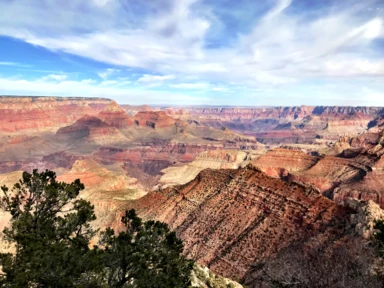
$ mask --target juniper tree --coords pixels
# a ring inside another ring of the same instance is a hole
[[[90,227],[90,222],[96,219],[93,206],[87,201],[80,199],[76,199],[80,192],[85,187],[78,179],[69,184],[57,181],[55,172],[47,170],[40,173],[34,169],[32,173],[24,172],[20,181],[14,185],[12,190],[5,186],[1,187],[4,196],[0,200],[1,208],[11,214],[10,226],[3,230],[4,240],[9,242],[14,247],[15,253],[0,254],[0,259],[3,272],[2,287],[72,287],[83,273],[97,268],[97,257],[93,257],[99,250],[90,250],[88,245],[91,238],[95,235],[95,231]]]
[[[126,230],[116,235],[113,229],[108,229],[104,232],[100,242],[103,246],[105,250],[105,266],[107,270],[108,285],[111,287],[154,287],[158,288],[167,287],[189,287],[191,272],[193,268],[193,261],[187,260],[181,255],[183,248],[183,244],[181,240],[177,238],[175,232],[171,232],[167,224],[157,221],[151,221],[143,222],[136,214],[135,210],[126,211],[122,219]]]

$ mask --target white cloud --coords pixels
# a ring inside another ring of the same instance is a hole
[[[89,84],[94,84],[97,82],[95,80],[91,79],[85,79],[80,81],[82,82],[80,83]]]
[[[0,65],[3,66],[17,66],[18,64],[19,63],[11,62],[0,62]]]
[[[30,65],[23,64],[15,62],[1,61],[0,62],[0,66],[10,66],[25,67],[30,67]]]
[[[63,81],[68,78],[68,75],[64,74],[51,74],[47,75],[41,78],[41,80],[45,81],[46,80],[54,80],[59,82]]]
[[[98,72],[97,74],[100,78],[104,79],[104,80],[108,78],[113,74],[117,72],[121,72],[120,71],[119,69],[111,68],[107,68],[107,69],[101,72]]]
[[[228,92],[229,90],[227,88],[223,87],[214,87],[210,90],[217,92]]]
[[[146,90],[139,87],[121,87],[110,85],[108,81],[97,82],[91,79],[87,79],[78,81],[70,80],[65,80],[60,82],[50,81],[48,76],[35,80],[28,80],[18,79],[0,78],[0,94],[7,95],[34,95],[49,96],[53,95],[62,96],[104,97],[116,99],[119,103],[136,104],[167,104],[172,103],[189,105],[198,103],[203,104],[210,103],[211,99],[204,97],[197,98],[190,95],[177,93]]]
[[[291,0],[276,0],[274,6],[256,21],[246,34],[238,32],[236,36],[223,46],[207,48],[211,30],[220,19],[215,14],[215,7],[208,7],[206,2],[195,0],[134,1],[104,0],[82,1],[78,0],[68,1],[70,7],[65,8],[61,1],[44,1],[45,5],[37,5],[28,0],[2,2],[2,12],[0,12],[0,34],[21,39],[29,43],[55,51],[61,51],[107,63],[112,67],[98,73],[104,81],[102,85],[118,87],[131,84],[132,79],[119,81],[115,76],[121,72],[112,65],[140,68],[147,72],[135,83],[148,87],[157,87],[170,82],[167,87],[175,89],[210,89],[214,88],[227,89],[223,87],[215,87],[209,83],[231,82],[251,88],[260,88],[300,85],[307,80],[341,77],[348,78],[352,81],[360,77],[384,77],[384,54],[374,54],[373,40],[384,37],[383,20],[384,14],[380,11],[362,15],[361,11],[370,6],[372,1],[350,1],[347,7],[343,1],[335,1],[335,8],[311,18],[287,10],[292,5]],[[148,15],[137,13],[136,7],[142,5],[148,7]],[[23,15],[23,17],[13,17],[9,15]],[[227,35],[221,35],[224,43]],[[175,74],[179,83],[174,83]]]
[[[208,88],[209,85],[206,83],[178,83],[176,84],[172,84],[168,85],[169,87],[179,89],[204,89]]]
[[[136,83],[145,85],[151,87],[159,86],[163,84],[166,81],[175,79],[175,76],[173,75],[153,75],[145,74],[137,80]]]
[[[114,1],[112,0],[93,0],[94,4],[97,6],[103,7],[104,6],[108,4],[108,2]]]

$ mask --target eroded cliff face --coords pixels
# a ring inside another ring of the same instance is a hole
[[[149,189],[158,183],[160,176],[160,171],[172,165],[192,162],[198,154],[205,151],[214,150],[232,149],[236,150],[263,147],[251,136],[246,136],[235,133],[228,129],[216,129],[204,126],[192,121],[188,122],[170,117],[163,111],[153,111],[145,107],[133,117],[127,114],[116,102],[105,99],[79,98],[22,97],[1,98],[3,108],[9,112],[6,116],[22,113],[29,116],[34,124],[27,124],[23,127],[15,126],[15,132],[0,131],[0,173],[6,173],[18,170],[49,169],[53,170],[62,169],[71,169],[76,160],[92,159],[100,164],[107,165],[117,164],[124,169],[126,174],[135,178]],[[16,123],[12,117],[8,118],[3,115],[3,123]],[[22,123],[26,118],[20,117]],[[39,120],[44,122],[41,127]],[[34,113],[40,113],[37,117]]]
[[[332,194],[332,198],[338,203],[342,203],[349,199],[372,200],[384,208],[384,131],[381,126],[376,126],[371,128],[368,132],[362,134],[357,137],[342,138],[335,146],[339,149],[341,147],[345,149],[339,154],[339,156],[361,164],[366,165],[369,169],[363,178],[359,181],[354,181],[350,183],[344,183],[335,189]]]
[[[377,250],[370,243],[375,232],[373,228],[376,221],[384,219],[384,211],[375,203],[371,201],[362,201],[350,199],[344,203],[344,207],[351,210],[344,217],[345,221],[338,223],[339,228],[333,226],[319,233],[309,233],[298,241],[279,251],[271,257],[257,259],[248,271],[243,279],[243,283],[248,287],[254,288],[265,287],[276,287],[276,283],[283,285],[297,285],[311,287],[317,286],[322,287],[382,287],[382,279],[374,276],[380,275],[381,261],[377,254]]]
[[[128,140],[118,129],[114,127],[109,125],[98,118],[93,116],[85,115],[79,119],[73,124],[69,126],[63,127],[58,130],[56,134],[60,140],[66,141],[68,143],[74,143],[81,140],[85,142],[84,145],[91,143],[106,145],[112,143],[127,142]]]
[[[294,182],[310,184],[317,188],[323,193],[329,192],[343,183],[348,183],[357,182],[363,179],[366,174],[372,169],[368,166],[351,159],[347,159],[331,156],[313,156],[298,150],[284,149],[275,149],[270,151],[251,162],[257,167],[272,177],[278,177],[288,182]]]
[[[134,121],[132,117],[127,114],[117,103],[113,101],[100,112],[97,117],[102,120],[110,126],[119,129],[123,129],[133,125]]]
[[[7,132],[15,132],[28,130],[35,131],[54,131],[63,126],[71,124],[86,114],[91,115],[95,115],[104,109],[112,100],[100,98],[52,97],[18,97],[4,96],[0,98],[0,131]]]
[[[103,228],[110,226],[119,230],[121,215],[125,208],[136,208],[145,219],[156,219],[167,222],[185,242],[187,255],[225,276],[239,278],[247,274],[252,263],[259,259],[268,259],[310,232],[325,240],[330,234],[339,237],[339,227],[347,227],[345,222],[356,221],[356,227],[363,227],[356,234],[364,236],[372,232],[368,228],[371,218],[366,221],[360,216],[375,205],[371,202],[362,208],[348,204],[353,199],[372,200],[384,207],[384,140],[382,115],[378,108],[350,107],[206,108],[171,109],[156,111],[148,107],[121,107],[109,99],[71,98],[19,98],[0,99],[2,113],[0,120],[0,183],[13,179],[24,170],[49,169],[57,171],[60,180],[70,182],[79,177],[86,187],[81,196],[94,204],[98,218],[94,225]],[[285,148],[268,149],[255,138],[269,144],[289,143]],[[293,143],[308,143],[312,145],[295,147]],[[333,198],[336,203],[323,196]]]
[[[185,242],[185,255],[197,260],[214,271],[226,277],[242,277],[256,259],[266,258],[303,236],[306,231],[321,231],[330,227],[342,220],[349,213],[342,208],[338,208],[332,201],[324,197],[315,189],[296,184],[288,183],[278,179],[270,177],[251,166],[234,170],[228,169],[213,170],[209,169],[200,172],[195,179],[187,184],[152,192],[125,207],[133,207],[139,211],[140,215],[147,219],[156,219],[167,222]]]
[[[292,107],[257,107],[253,108],[243,107],[229,107],[223,108],[219,107],[209,108],[183,108],[183,110],[188,111],[191,115],[202,116],[206,115],[208,117],[214,118],[214,116],[231,119],[237,118],[244,119],[250,119],[252,120],[260,118],[283,118],[289,120],[303,119],[308,116],[317,115],[327,116],[342,115],[352,115],[358,113],[362,115],[376,116],[381,111],[382,107],[365,107],[331,106],[296,106]]]
[[[384,172],[384,141],[384,131],[375,127],[357,136],[342,136],[331,148],[323,150],[329,155],[320,155],[316,153],[304,152],[303,150],[290,148],[279,148],[270,150],[256,159],[252,161],[254,165],[272,177],[276,177],[288,182],[296,182],[312,185],[325,195],[338,203],[342,203],[348,198],[366,200],[372,200],[384,207],[384,184],[383,180]]]
[[[189,115],[179,116],[185,119],[192,118],[205,125],[217,128],[224,126],[234,130],[240,132],[255,136],[259,142],[266,144],[297,143],[316,143],[331,142],[337,140],[339,136],[352,134],[355,135],[364,131],[370,122],[375,119],[382,109],[378,107],[348,107],[326,106],[301,106],[299,107],[244,108],[234,108],[230,107],[222,108],[218,107],[214,108],[193,108],[187,107],[182,109]]]
[[[200,153],[192,162],[185,165],[175,165],[161,171],[163,175],[161,177],[157,189],[164,188],[171,186],[185,184],[192,180],[204,169],[235,169],[242,167],[249,163],[251,158],[255,154],[252,154],[248,151],[224,150],[208,150]]]

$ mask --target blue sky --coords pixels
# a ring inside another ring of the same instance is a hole
[[[137,104],[217,105],[279,106],[294,105],[371,105],[384,106],[384,0],[378,0],[318,0],[151,0],[65,0],[0,0],[0,95],[15,95],[99,96],[115,99],[118,103]]]

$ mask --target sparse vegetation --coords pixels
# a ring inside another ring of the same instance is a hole
[[[252,277],[246,279],[246,285],[250,287],[295,287],[299,288],[314,287],[349,287],[366,287],[377,288],[382,287],[383,280],[374,269],[375,265],[374,260],[376,256],[373,248],[368,245],[361,239],[352,237],[348,238],[343,241],[336,241],[329,239],[324,242],[305,243],[305,241],[298,242],[280,251],[276,258],[254,264],[250,274]]]

